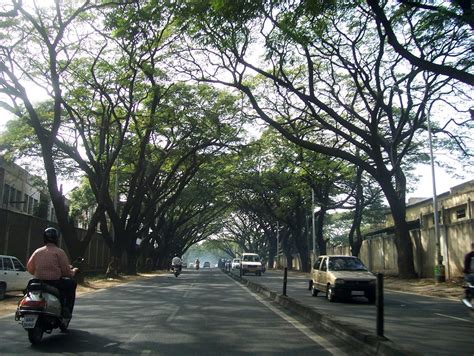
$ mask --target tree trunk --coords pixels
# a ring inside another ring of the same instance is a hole
[[[135,237],[131,238],[130,237],[129,245],[126,251],[127,257],[127,274],[132,275],[136,275],[137,273],[137,253],[136,238]]]
[[[357,172],[356,182],[355,205],[354,216],[351,228],[349,234],[349,240],[351,251],[352,256],[359,257],[360,250],[362,243],[362,238],[360,230],[360,225],[362,221],[363,209],[364,203],[363,188],[361,184],[362,169],[358,167]]]
[[[318,216],[316,222],[316,240],[318,248],[319,255],[324,255],[327,253],[326,246],[326,240],[324,239],[323,232],[323,225],[325,214],[325,210],[321,209],[318,214]]]
[[[269,246],[268,263],[268,268],[273,268],[275,260],[275,257],[277,253],[277,244],[276,237],[272,235],[268,235]]]
[[[395,243],[397,248],[398,256],[397,260],[399,273],[399,277],[408,279],[412,278],[416,278],[416,274],[413,257],[413,248],[409,232],[409,228],[406,219],[406,211],[405,196],[403,192],[405,188],[400,180],[397,180],[397,187],[399,194],[390,181],[391,180],[386,180],[378,179],[390,207],[394,223],[395,233]]]
[[[106,275],[107,278],[118,278],[119,276],[120,268],[120,264],[122,253],[120,248],[116,245],[115,244],[111,250],[111,255],[109,263],[107,268]]]
[[[301,261],[301,265],[302,271],[307,272],[309,271],[309,253],[307,241],[307,234],[303,231],[305,230],[300,230],[298,235],[296,239],[295,240],[295,244],[299,254]]]

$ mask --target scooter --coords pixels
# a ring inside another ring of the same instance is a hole
[[[467,280],[466,279],[465,284],[463,287],[465,290],[466,295],[462,300],[463,304],[467,307],[472,311],[474,311],[472,298],[474,297],[474,286],[472,282],[472,281]]]
[[[31,344],[36,345],[40,343],[44,333],[50,334],[52,330],[58,328],[63,332],[67,331],[72,315],[68,317],[64,317],[62,313],[62,308],[59,289],[45,283],[39,279],[34,278],[30,280],[26,288],[24,297],[19,301],[15,316],[15,320],[20,322],[22,326],[28,333],[28,337]],[[83,257],[75,261],[79,263],[83,262]]]

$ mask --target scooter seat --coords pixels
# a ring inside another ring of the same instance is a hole
[[[42,281],[38,279],[33,279],[31,280],[30,280],[27,287],[27,291],[40,291],[49,293],[57,297],[58,298],[60,298],[60,294],[59,289],[50,285],[45,283]]]

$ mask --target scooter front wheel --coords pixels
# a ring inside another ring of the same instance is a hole
[[[31,344],[36,345],[40,343],[42,339],[43,335],[43,331],[44,332],[41,326],[36,325],[34,328],[30,329],[28,329],[28,337]]]

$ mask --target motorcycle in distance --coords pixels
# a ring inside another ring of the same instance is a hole
[[[198,260],[196,260],[195,265],[195,269],[198,270],[199,270],[200,261]]]
[[[474,285],[471,277],[471,279],[466,278],[464,287],[466,295],[465,296],[462,300],[463,304],[467,307],[472,311],[474,312],[473,303],[472,305],[473,301],[472,299],[474,295]]]
[[[178,277],[181,272],[181,266],[177,265],[172,265],[171,270],[175,277]]]
[[[67,330],[72,316],[65,318],[62,314],[62,306],[58,289],[43,282],[39,279],[33,278],[29,282],[26,288],[24,297],[19,301],[15,316],[15,320],[20,322],[22,326],[28,333],[28,337],[31,344],[36,345],[40,343],[44,333],[50,334],[52,330],[58,328],[63,332]],[[79,256],[73,263],[73,267],[78,267],[85,259]]]

